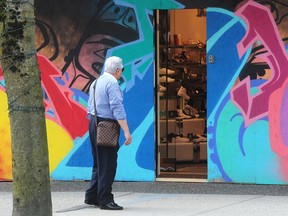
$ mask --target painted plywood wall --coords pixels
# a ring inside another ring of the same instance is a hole
[[[91,83],[102,71],[103,62],[108,56],[117,55],[123,58],[125,68],[123,89],[124,101],[133,138],[133,144],[127,148],[123,145],[123,135],[121,135],[116,180],[139,181],[155,181],[155,131],[154,70],[155,58],[153,9],[180,9],[198,7],[207,8],[207,56],[212,55],[216,58],[213,64],[207,64],[208,76],[207,114],[208,148],[208,181],[268,184],[288,184],[288,107],[287,94],[288,74],[287,39],[288,5],[283,1],[243,1],[241,7],[229,7],[237,1],[224,0],[206,1],[170,0],[132,1],[118,0],[82,1],[56,0],[44,1],[36,0],[37,38],[38,57],[43,87],[48,141],[51,178],[59,180],[91,179],[92,158],[88,133],[88,122],[86,118],[87,92]],[[11,153],[11,141],[4,78],[0,70],[0,180],[12,180]],[[183,34],[183,39],[201,39],[204,34],[186,37],[185,30],[175,29],[176,33]],[[190,27],[182,24],[176,26],[183,29]]]

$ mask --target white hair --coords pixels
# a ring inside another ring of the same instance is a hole
[[[118,69],[122,69],[123,68],[122,59],[116,56],[112,56],[112,57],[107,58],[104,65],[104,71],[109,73],[112,74],[116,73],[117,68]]]

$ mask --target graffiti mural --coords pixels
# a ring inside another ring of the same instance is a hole
[[[37,53],[43,89],[48,141],[51,178],[59,180],[90,179],[92,164],[92,157],[88,135],[88,120],[86,116],[86,109],[88,97],[87,93],[90,85],[101,73],[105,58],[114,55],[122,56],[125,69],[123,76],[124,82],[121,86],[124,94],[124,101],[127,113],[129,125],[133,138],[133,145],[121,148],[125,137],[120,135],[120,147],[116,180],[151,181],[155,179],[155,147],[154,142],[155,132],[154,81],[154,42],[153,9],[159,6],[166,8],[176,8],[184,6],[173,0],[161,4],[157,1],[138,2],[105,0],[99,1],[90,0],[83,2],[74,0],[73,4],[68,0],[59,1],[53,0],[47,2],[35,1],[37,24],[36,34]],[[11,149],[7,103],[5,91],[5,82],[1,73],[0,75],[1,86],[0,90],[1,94],[0,145],[0,179],[12,180],[11,163]]]
[[[209,151],[210,156],[209,167],[209,180],[214,181],[261,183],[274,183],[281,184],[287,182],[287,156],[288,150],[285,141],[287,127],[286,123],[287,119],[285,109],[286,105],[285,94],[287,79],[287,52],[285,46],[286,39],[281,35],[280,23],[285,21],[285,17],[287,13],[287,4],[276,2],[249,1],[244,4],[234,13],[224,12],[220,10],[210,10],[210,19],[221,16],[223,22],[220,29],[210,30],[208,44],[209,48],[208,55],[217,49],[229,52],[229,64],[216,79],[222,80],[223,75],[226,84],[217,89],[214,100],[209,101],[210,96],[208,95],[208,101],[210,109],[208,121]],[[208,85],[208,94],[211,86],[213,93],[214,78]],[[214,69],[210,70],[208,65],[208,78]],[[283,14],[283,7],[286,7],[286,14]],[[229,46],[225,45],[229,39]]]
[[[133,137],[133,146],[119,151],[119,168],[116,179],[135,180],[154,180],[154,145],[147,145],[154,137],[154,103],[153,98],[154,74],[153,64],[154,60],[153,33],[153,12],[142,5],[132,5],[124,2],[104,1],[87,1],[83,4],[80,0],[71,5],[68,1],[52,1],[44,3],[43,1],[35,1],[37,24],[37,47],[44,97],[49,150],[50,170],[52,179],[72,180],[77,179],[90,179],[92,162],[92,158],[88,136],[88,119],[86,118],[87,92],[91,83],[101,74],[105,58],[112,55],[122,56],[125,68],[124,79],[125,83],[122,85],[130,129]],[[7,180],[12,179],[11,168],[11,149],[7,103],[5,91],[5,83],[1,74],[1,142],[0,163],[1,161],[0,178]],[[124,138],[121,133],[120,144],[124,142]],[[121,163],[125,164],[121,170]],[[134,102],[130,106],[129,102]]]
[[[51,178],[59,180],[90,179],[92,163],[92,158],[88,134],[88,120],[85,115],[88,97],[88,90],[92,82],[101,74],[104,61],[108,56],[117,55],[123,58],[125,70],[121,87],[123,91],[128,120],[134,143],[128,147],[122,146],[125,137],[121,134],[116,180],[147,181],[155,181],[155,136],[156,127],[155,123],[154,78],[155,51],[154,44],[154,9],[207,8],[207,55],[215,56],[215,63],[207,64],[208,78],[207,88],[208,170],[208,181],[254,183],[283,184],[288,182],[287,107],[287,54],[286,47],[288,31],[286,29],[288,6],[287,0],[275,1],[254,0],[244,1],[217,0],[213,1],[169,0],[138,1],[130,0],[98,0],[76,1],[62,0],[39,1],[35,0],[36,18],[37,54],[41,76],[45,107]],[[7,101],[4,78],[0,69],[0,180],[12,180],[11,143]]]

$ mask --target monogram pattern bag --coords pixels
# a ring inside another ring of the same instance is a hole
[[[120,128],[120,126],[118,122],[116,121],[105,121],[106,120],[99,122],[99,124],[97,126],[97,132],[96,145],[100,146],[109,147],[117,147],[118,143]]]
[[[101,120],[97,125],[97,115],[95,97],[95,93],[97,81],[97,79],[94,86],[94,102],[95,114],[96,134],[96,144],[97,146],[110,147],[117,147],[118,145],[118,141],[120,133],[120,127],[119,123],[115,120]]]

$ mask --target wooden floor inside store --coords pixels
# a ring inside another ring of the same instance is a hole
[[[207,179],[207,162],[202,162],[204,163],[189,163],[191,164],[185,163],[176,163],[174,167],[170,167],[165,169],[162,169],[161,168],[159,177],[162,178],[190,178]]]

